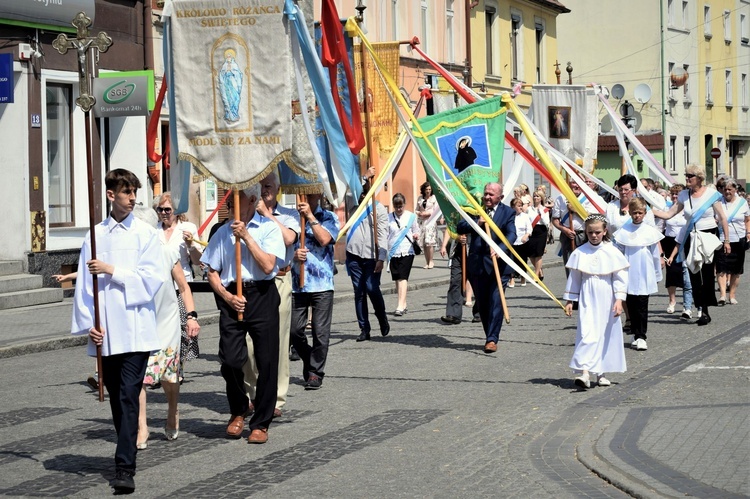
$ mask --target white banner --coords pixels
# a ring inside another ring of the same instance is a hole
[[[269,173],[281,159],[289,161],[292,141],[291,114],[293,66],[290,60],[290,40],[283,12],[284,0],[244,0],[241,5],[232,0],[174,0],[167,12],[171,17],[171,42],[174,73],[170,88],[174,93],[179,159],[189,161],[202,173],[214,177],[221,185],[240,187],[256,182]]]
[[[597,99],[593,88],[588,88],[582,85],[578,86],[560,85],[534,85],[532,92],[533,123],[552,146],[574,162],[580,159],[585,170],[592,171],[597,154],[598,140]]]

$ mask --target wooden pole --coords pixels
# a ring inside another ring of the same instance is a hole
[[[243,284],[242,279],[242,266],[241,243],[239,238],[235,238],[235,254],[236,276],[236,296],[240,297],[243,296],[243,292],[242,288]],[[241,220],[240,215],[240,206],[239,189],[235,188],[233,191],[234,213],[234,220],[237,221]],[[243,320],[243,312],[238,312],[238,319],[239,321]]]
[[[466,291],[467,276],[466,265],[467,253],[467,249],[465,244],[461,244],[462,260],[462,265],[461,263],[462,271],[462,292],[465,297]]]
[[[90,232],[91,259],[96,259],[96,247],[95,228],[96,224],[95,215],[94,174],[93,169],[92,150],[91,152],[92,144],[91,115],[90,111],[86,111],[84,115],[85,127],[86,153],[86,158],[88,185],[89,222]],[[102,349],[101,345],[96,345],[96,362],[98,374],[98,395],[100,403],[104,401],[104,378],[102,366]],[[100,311],[98,291],[99,289],[97,275],[92,275],[93,302],[94,308],[94,327],[97,331],[101,331],[100,326]]]
[[[373,188],[373,180],[377,175],[377,170],[372,161],[372,152],[373,154],[371,131],[370,110],[368,106],[367,91],[368,87],[367,82],[366,55],[366,51],[364,43],[360,39],[360,62],[362,74],[363,94],[363,104],[365,112],[365,124],[367,157],[365,168],[367,171],[372,166],[375,170],[375,175],[370,178],[370,187]],[[373,236],[375,257],[377,260],[378,252],[378,238],[376,200],[376,196],[374,194],[371,199],[372,205],[372,220]]]
[[[304,217],[300,217],[300,234],[299,239],[300,245],[300,249],[305,249],[305,234],[306,226],[305,228],[306,221]],[[304,286],[305,270],[305,263],[300,261],[299,287],[301,290]],[[306,196],[302,194],[297,194],[297,203],[306,202]]]
[[[510,317],[500,275],[499,268],[497,261],[497,254],[492,256],[494,271],[495,275],[499,292],[500,299],[504,317],[507,324],[511,323],[510,322]],[[492,237],[489,225],[485,223],[485,230],[487,234],[490,238]]]

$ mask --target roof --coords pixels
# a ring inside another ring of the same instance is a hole
[[[560,13],[567,13],[572,12],[557,0],[531,0],[533,4],[536,3],[556,11]]]
[[[636,135],[636,138],[645,146],[647,150],[661,150],[664,143],[662,133],[658,132],[659,133]],[[616,137],[613,135],[599,135],[598,140],[598,151],[606,152],[611,151],[620,151]]]

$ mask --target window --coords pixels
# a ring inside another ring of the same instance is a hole
[[[511,79],[514,81],[522,81],[522,70],[521,63],[522,49],[521,45],[522,41],[521,35],[522,21],[520,14],[516,13],[511,13],[511,31],[510,35],[511,45]]]
[[[213,211],[216,207],[218,203],[218,189],[217,185],[215,181],[211,179],[207,179],[205,183],[206,195],[205,199],[206,201],[206,211]]]
[[[741,76],[740,87],[740,99],[741,105],[743,109],[747,110],[750,105],[750,97],[748,85],[748,74],[742,72]]]
[[[676,153],[675,151],[676,147],[676,136],[670,136],[669,143],[669,153],[670,171],[676,171],[676,157],[675,159]]]
[[[739,19],[740,40],[743,45],[747,45],[750,41],[750,29],[748,26],[748,19],[746,14],[741,13]]]
[[[494,38],[493,34],[494,22],[496,16],[496,12],[494,8],[488,7],[485,10],[485,35],[486,67],[486,74],[495,74],[494,57]]]
[[[536,61],[535,68],[536,83],[542,83],[543,79],[543,66],[544,62],[543,51],[544,33],[545,31],[543,21],[538,18],[535,22],[535,38],[536,46],[535,57]]]
[[[427,53],[429,53],[428,26],[428,7],[427,0],[421,0],[420,18],[421,30],[421,39],[422,49]]]
[[[684,166],[686,166],[691,163],[690,162],[690,137],[685,135],[684,140]]]
[[[725,72],[725,80],[726,106],[731,107],[733,103],[732,95],[733,91],[732,86],[732,71],[728,68]]]
[[[74,226],[74,218],[73,173],[71,120],[72,108],[72,86],[67,84],[50,83],[46,84],[46,124],[48,191],[48,200],[49,206],[48,217],[49,227],[59,227]]]
[[[670,27],[674,27],[675,23],[674,0],[668,0],[667,5],[667,25]]]
[[[723,27],[724,37],[725,43],[731,43],[731,28],[730,11],[726,10],[723,13]]]
[[[712,38],[711,21],[711,10],[709,5],[704,5],[704,14],[703,18],[704,38],[708,39]]]
[[[689,5],[688,1],[684,0],[682,2],[682,28],[687,29],[689,29],[691,25],[690,21],[689,12]]]
[[[454,31],[453,27],[454,17],[453,4],[454,0],[446,0],[446,28],[447,58],[448,62],[455,62],[455,52]]]
[[[713,82],[712,69],[709,65],[705,69],[705,77],[706,99],[706,105],[713,105],[713,92],[712,94],[713,86]]]

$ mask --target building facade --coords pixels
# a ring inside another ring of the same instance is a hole
[[[27,272],[44,275],[49,286],[52,274],[70,271],[77,262],[82,240],[89,228],[89,209],[84,114],[75,102],[79,95],[78,63],[75,49],[62,56],[51,44],[60,32],[75,38],[75,30],[70,23],[80,9],[92,19],[91,35],[104,31],[114,40],[112,46],[98,57],[98,72],[143,70],[150,59],[144,20],[148,13],[143,1],[78,0],[67,2],[29,2],[25,0],[0,0],[0,52],[12,60],[12,102],[0,103],[0,134],[3,138],[4,180],[0,185],[0,196],[8,202],[6,234],[0,246],[0,260],[22,261]],[[136,173],[145,187],[138,192],[138,201],[150,204],[151,194],[146,169],[145,146],[145,116],[98,119],[93,121],[92,138],[94,185],[94,219],[101,220],[108,210],[102,182],[105,172],[114,168],[127,168]]]
[[[750,2],[746,0],[701,1],[693,0],[634,0],[616,5],[594,0],[567,0],[571,13],[558,21],[560,55],[573,63],[575,80],[602,84],[610,89],[609,103],[617,110],[627,101],[634,106],[636,134],[653,155],[675,178],[682,179],[686,164],[695,163],[705,164],[710,180],[718,173],[729,173],[744,184],[748,177],[748,117],[747,96],[750,49],[746,40],[750,13]],[[622,159],[613,144],[610,119],[603,110],[599,114],[601,127],[598,173],[609,182],[619,175]],[[710,153],[714,147],[722,152],[716,164]],[[643,160],[636,155],[632,160],[642,170]]]

